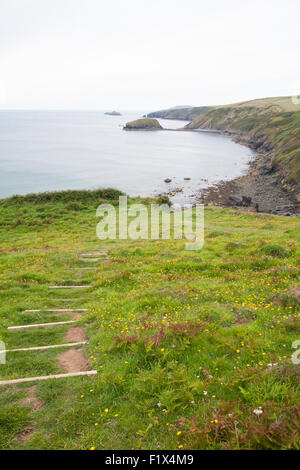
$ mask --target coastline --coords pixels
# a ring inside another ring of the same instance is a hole
[[[295,103],[292,96],[263,98],[203,109],[194,119],[181,130],[190,130],[198,132],[211,132],[230,137],[234,142],[247,147],[255,152],[254,159],[249,166],[247,174],[240,177],[233,176],[230,181],[222,181],[204,190],[198,190],[199,199],[208,204],[214,203],[224,206],[236,206],[268,213],[283,215],[300,215],[300,177],[299,154],[300,137],[299,133],[300,113],[299,102]],[[166,119],[165,112],[159,111],[157,116],[163,112]]]
[[[196,132],[206,134],[220,134],[235,142],[248,148],[255,152],[254,156],[243,170],[244,174],[240,171],[231,176],[232,172],[227,173],[230,179],[216,182],[207,182],[205,188],[196,187],[190,188],[174,177],[173,184],[166,188],[149,188],[150,193],[155,197],[159,194],[166,194],[179,200],[183,196],[182,200],[190,198],[191,203],[201,202],[207,205],[213,205],[224,207],[232,207],[241,208],[248,211],[257,211],[282,215],[300,215],[300,200],[296,199],[298,195],[286,189],[280,181],[280,174],[276,173],[272,167],[272,151],[264,145],[254,141],[247,133],[241,133],[224,129],[206,127],[194,128],[189,127],[192,121],[185,121],[187,126],[177,122],[178,127],[169,128],[149,129],[133,129],[137,130],[157,130],[171,132]],[[33,188],[34,193],[41,193],[73,188],[65,183],[62,187],[53,189]],[[33,191],[17,192],[13,194],[28,194]],[[176,135],[169,139],[176,144]],[[0,197],[5,200],[11,196],[10,195]],[[98,188],[94,185],[85,188]],[[85,189],[79,186],[72,189]],[[166,173],[162,178],[171,175]],[[183,153],[180,159],[185,159]],[[124,191],[130,194],[126,187]],[[168,119],[169,123],[175,119]],[[113,187],[119,187],[116,183]],[[251,197],[251,203],[247,202]],[[183,176],[192,176],[188,174]],[[196,179],[192,178],[194,183]],[[186,171],[183,169],[182,174]]]
[[[252,140],[245,134],[226,130],[210,129],[195,129],[183,128],[184,131],[220,133],[219,134],[231,137],[234,142],[246,146],[255,152],[255,158],[249,162],[248,170],[246,174],[234,179],[227,181],[223,181],[202,190],[198,194],[197,201],[206,205],[215,205],[225,207],[241,208],[244,210],[288,216],[300,216],[300,201],[297,200],[292,193],[284,189],[272,167],[271,160],[271,153],[270,149],[261,147],[258,142]],[[256,150],[259,146],[260,151]]]

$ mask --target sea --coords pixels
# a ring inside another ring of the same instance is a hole
[[[0,111],[0,198],[4,198],[17,194],[24,195],[30,193],[71,189],[92,189],[112,187],[123,191],[131,196],[151,197],[181,189],[173,198],[173,202],[184,203],[193,202],[201,190],[222,181],[230,180],[245,173],[253,154],[251,150],[232,141],[230,137],[211,132],[193,131],[184,132],[180,131],[188,122],[182,121],[158,119],[162,126],[173,131],[124,131],[123,126],[129,121],[142,117],[148,111],[121,111],[122,116],[112,116],[104,114],[104,110],[92,111],[25,111]],[[166,178],[172,179],[170,183],[164,182]]]

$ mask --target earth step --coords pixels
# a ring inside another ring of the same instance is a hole
[[[71,321],[56,322],[46,323],[36,324],[24,325],[8,327],[8,330],[12,331],[13,330],[18,330],[30,328],[35,327],[45,327],[61,325],[75,323],[77,322],[74,320],[69,320]]]
[[[91,285],[82,285],[72,286],[66,285],[68,286],[49,286],[49,289],[72,289],[70,288],[74,289],[87,288],[91,287]]]
[[[88,344],[87,340],[82,342],[78,342],[63,344],[57,345],[53,345],[37,347],[33,347],[16,349],[12,349],[0,351],[0,353],[16,352],[21,351],[26,351],[45,350],[54,348],[71,347],[72,347],[80,345]]]
[[[39,309],[35,310],[25,310],[21,313],[28,313],[45,312],[53,312],[64,313],[81,312],[88,311],[88,309]]]
[[[73,373],[61,374],[51,375],[47,376],[43,376],[27,378],[8,380],[0,381],[0,386],[11,385],[15,384],[28,382],[39,381],[47,380],[64,378],[80,376],[90,376],[97,375],[97,370],[89,370],[91,371],[71,372]]]

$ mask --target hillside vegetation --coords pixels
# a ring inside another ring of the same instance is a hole
[[[88,308],[77,321],[90,343],[83,347],[91,369],[99,371],[97,376],[72,378],[0,387],[0,449],[299,449],[300,419],[299,366],[292,362],[293,342],[299,339],[299,219],[211,207],[205,208],[205,244],[201,251],[185,251],[185,240],[98,240],[95,234],[97,204],[105,201],[117,205],[120,192],[111,189],[98,192],[74,191],[16,197],[0,201],[0,337],[9,349],[67,343],[66,335],[69,329],[66,325],[17,331],[7,331],[8,326],[58,321],[57,316],[45,309],[70,308]],[[0,380],[64,373],[58,360],[61,350],[49,349],[45,351],[13,352],[7,354],[7,363],[0,365]],[[88,264],[79,259],[80,253],[104,248],[108,251],[108,260]],[[52,285],[87,285],[87,289],[51,290]],[[59,315],[59,320],[70,320],[70,314]],[[41,312],[21,313],[30,309],[41,309]]]
[[[152,118],[174,119],[175,120],[186,120],[191,121],[200,114],[211,108],[204,106],[206,107],[179,108],[181,109],[170,109],[162,110],[154,112],[148,114],[147,117]]]
[[[186,126],[187,129],[215,129],[239,134],[239,140],[249,144],[256,149],[263,152],[269,152],[270,162],[270,170],[276,172],[286,189],[294,188],[298,194],[300,190],[300,105],[293,104],[291,97],[283,97],[281,98],[271,98],[249,101],[226,106],[220,106],[206,110],[194,119],[191,123]]]

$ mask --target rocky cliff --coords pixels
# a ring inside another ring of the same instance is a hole
[[[264,155],[264,167],[266,172],[273,173],[284,190],[293,193],[296,201],[300,203],[300,104],[295,104],[295,100],[290,97],[270,98],[239,103],[231,105],[212,108],[203,112],[184,128],[189,129],[213,129],[232,136],[236,141],[247,145]]]

